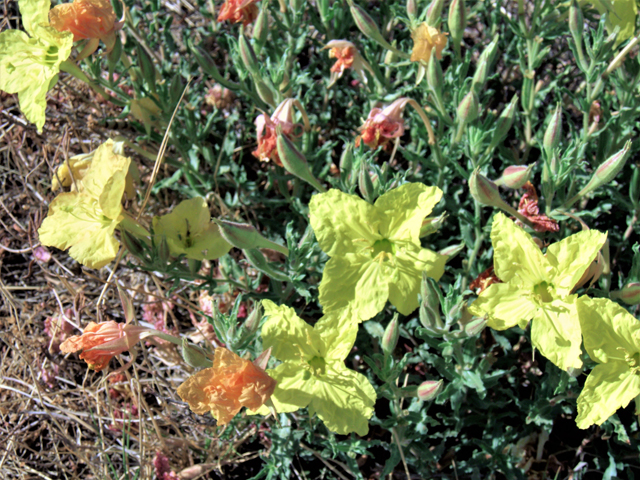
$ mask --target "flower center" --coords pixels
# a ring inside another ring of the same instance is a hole
[[[324,359],[324,358],[316,356],[312,357],[307,363],[309,364],[312,369],[314,375],[321,375],[325,373],[325,369],[326,363]]]
[[[375,242],[372,246],[372,251],[371,256],[375,259],[379,258],[384,261],[387,261],[391,259],[395,253],[396,249],[393,243],[387,239],[380,239]]]
[[[549,303],[553,301],[553,297],[550,290],[554,287],[546,282],[542,282],[534,287],[534,293],[542,303]]]
[[[635,352],[637,353],[630,354],[623,348],[619,347],[625,354],[625,360],[634,374],[639,375],[640,373],[640,352]]]

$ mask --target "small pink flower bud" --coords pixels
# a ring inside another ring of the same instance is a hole
[[[535,164],[528,165],[530,166],[522,165],[509,166],[504,170],[500,179],[499,180],[499,184],[511,189],[520,189],[524,184],[530,180],[532,168],[533,168]]]
[[[50,253],[46,248],[42,246],[37,246],[33,251],[33,257],[37,260],[44,263],[48,262],[51,258],[51,254]]]
[[[435,381],[429,380],[424,382],[418,387],[417,391],[417,395],[420,400],[425,401],[429,401],[434,400],[437,396],[442,390],[443,386],[443,380]]]
[[[397,344],[399,338],[400,328],[399,330],[398,318],[397,313],[388,325],[384,332],[381,344],[382,349],[385,355],[391,355]]]

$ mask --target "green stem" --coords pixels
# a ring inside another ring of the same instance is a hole
[[[89,78],[77,65],[67,59],[66,61],[62,62],[60,66],[60,71],[68,73],[79,80],[85,83],[97,93],[101,95],[104,99],[109,101],[118,106],[126,107],[126,102],[121,101],[108,94],[101,86]]]

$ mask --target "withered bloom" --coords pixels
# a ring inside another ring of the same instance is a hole
[[[329,87],[331,87],[343,74],[346,69],[351,68],[360,76],[365,84],[367,83],[366,69],[373,75],[373,69],[360,54],[354,44],[345,40],[330,40],[323,49],[329,49],[329,57],[337,60],[331,68],[331,75]]]
[[[253,410],[260,408],[270,397],[275,389],[276,383],[264,370],[248,360],[243,359],[234,353],[223,347],[215,348],[213,367],[204,369],[186,380],[177,390],[178,395],[189,404],[190,409],[197,414],[204,414],[209,410],[220,425],[227,424],[240,410],[244,406]]]
[[[79,357],[86,361],[89,367],[97,371],[103,370],[114,356],[127,351],[141,339],[143,333],[153,331],[146,327],[108,321],[97,324],[91,321],[84,330],[82,335],[69,338],[60,345],[60,351],[64,353],[71,353],[83,350]]]
[[[405,128],[402,116],[405,107],[409,100],[403,97],[395,101],[384,109],[377,108],[373,108],[364,124],[360,127],[361,135],[356,138],[356,147],[362,141],[368,146],[373,149],[386,145],[391,140],[402,136]]]
[[[447,43],[447,34],[440,32],[437,28],[430,26],[425,23],[421,23],[411,34],[414,44],[410,60],[416,62],[421,61],[427,64],[434,49],[437,60],[442,59],[442,52]]]
[[[122,27],[122,23],[117,20],[116,15],[109,0],[75,0],[71,3],[66,3],[58,5],[51,9],[49,13],[50,25],[59,31],[68,31],[74,34],[74,41],[85,40],[90,40],[77,58],[84,58],[92,53],[97,49],[100,39],[104,42],[109,52],[114,46],[116,41],[115,32]]]
[[[254,4],[258,1],[256,0],[226,0],[222,6],[217,19],[218,23],[227,20],[231,21],[233,23],[238,23],[242,22],[245,27],[256,19],[259,12],[258,6]]]
[[[559,226],[557,222],[543,214],[539,214],[538,200],[539,201],[535,188],[530,182],[526,182],[523,186],[525,193],[520,200],[518,208],[518,212],[520,213],[530,220],[534,226],[534,230],[538,232],[556,232],[559,230]]]

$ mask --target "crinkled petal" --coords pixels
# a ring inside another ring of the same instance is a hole
[[[575,303],[577,296],[573,295],[561,300],[557,299],[552,302],[544,304],[538,311],[533,320],[531,330],[531,337],[532,343],[544,356],[561,369],[566,371],[570,368],[578,369],[582,367],[581,354],[581,330]]]
[[[390,263],[394,266],[393,280],[389,282],[389,301],[404,315],[410,315],[419,305],[418,296],[422,280],[422,273],[426,272],[429,277],[439,280],[443,273],[447,257],[436,253],[430,250],[414,246],[413,244],[409,243],[399,248]]]
[[[274,369],[266,371],[277,383],[271,399],[278,413],[284,413],[297,411],[298,409],[307,407],[313,398],[316,381],[316,377],[311,374],[310,371],[293,362],[286,362],[279,365]]]
[[[356,339],[358,327],[358,319],[354,318],[342,311],[324,315],[314,326],[314,330],[322,337],[327,350],[325,357],[328,360],[336,360],[343,361],[351,351]]]
[[[477,299],[473,302],[469,308],[469,312],[477,316],[488,316],[488,326],[497,330],[504,330],[512,327],[520,323],[526,324],[535,314],[538,308],[538,304],[532,299],[530,293],[526,292],[519,286],[507,283],[494,283],[481,293]]]
[[[349,254],[344,256],[330,258],[325,267],[319,289],[319,301],[326,314],[349,308],[354,316],[363,321],[373,317],[383,309],[389,294],[389,283],[392,273],[389,267],[382,262],[374,261],[370,256]]]
[[[272,354],[280,361],[294,361],[307,360],[317,356],[324,357],[324,341],[315,329],[298,317],[294,309],[284,305],[279,306],[268,300],[263,300],[262,305],[269,318],[262,328],[263,349],[272,348]]]
[[[570,294],[572,290],[589,267],[606,241],[607,235],[596,230],[588,230],[579,232],[549,246],[547,250],[546,257],[551,265],[555,267],[555,274],[550,278],[551,282],[555,287],[557,292],[561,297]]]
[[[380,226],[380,219],[374,206],[354,195],[350,195],[331,188],[328,192],[314,195],[309,203],[310,215],[310,222],[321,248],[330,256],[341,255],[357,252],[381,238],[378,233]]]
[[[502,213],[497,213],[494,217],[491,233],[491,238],[494,250],[494,265],[497,276],[504,282],[510,282],[514,281],[522,285],[533,286],[547,280],[552,268],[548,261],[530,236]]]
[[[49,21],[48,16],[51,5],[50,0],[19,0],[18,3],[22,22],[25,30],[33,36],[35,30],[35,26],[41,24],[48,25]]]
[[[384,194],[377,199],[374,205],[380,219],[380,234],[393,242],[400,241],[410,241],[416,245],[420,245],[419,235],[422,222],[440,200],[443,192],[437,187],[429,187],[420,183],[407,183]]]
[[[189,408],[196,414],[204,414],[210,411],[209,399],[205,389],[212,383],[215,376],[215,370],[212,368],[206,368],[190,377],[178,387],[177,392],[180,397],[189,404]]]
[[[640,351],[640,322],[625,309],[611,300],[603,298],[590,298],[582,295],[577,301],[577,310],[583,335],[585,348],[591,358],[600,363],[606,363],[615,358],[624,358],[624,351],[632,354]]]
[[[640,395],[640,375],[633,374],[626,362],[612,361],[614,362],[598,365],[591,371],[577,400],[578,415],[575,422],[579,428],[585,429],[594,424],[599,426],[603,423],[620,408],[626,407],[636,396]]]
[[[369,427],[368,422],[373,414],[373,409],[376,399],[376,394],[368,379],[363,375],[347,368],[342,364],[335,364],[335,370],[331,370],[324,375],[319,376],[313,388],[313,395],[309,404],[309,411],[310,415],[317,414],[329,430],[339,434],[345,435],[354,432],[362,436],[367,435]]]

